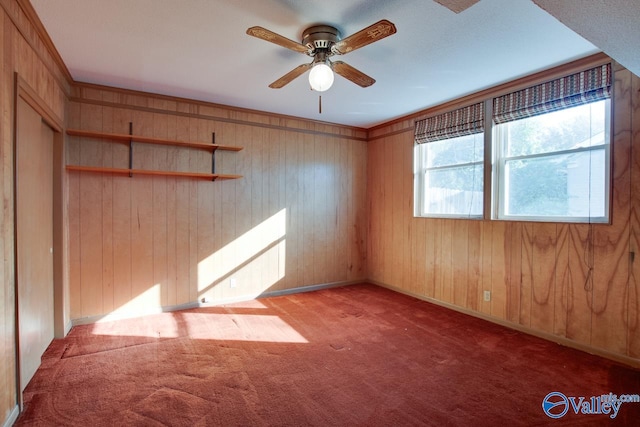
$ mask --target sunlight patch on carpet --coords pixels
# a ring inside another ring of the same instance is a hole
[[[244,341],[284,343],[308,343],[307,339],[277,315],[240,314],[236,313],[183,312],[152,316],[153,321],[141,322],[140,321],[99,323],[92,325],[90,334],[96,336],[141,337],[160,339],[187,337],[194,339]],[[137,340],[134,344],[140,344]]]

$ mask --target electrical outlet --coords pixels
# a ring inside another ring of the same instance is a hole
[[[487,302],[491,300],[491,291],[485,290],[483,296],[484,301]]]
[[[208,297],[202,297],[201,299],[201,303],[209,303],[210,301]]]
[[[235,288],[236,286],[236,278],[230,278],[229,282],[230,288]]]

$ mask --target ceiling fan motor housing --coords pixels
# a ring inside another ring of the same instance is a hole
[[[331,50],[332,45],[340,40],[340,32],[334,27],[326,25],[318,25],[307,28],[303,33],[302,44],[309,48],[308,56],[313,56],[320,51],[325,51],[328,57],[334,53]]]

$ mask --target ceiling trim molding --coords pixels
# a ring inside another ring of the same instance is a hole
[[[415,121],[437,114],[441,114],[462,107],[516,91],[538,84],[553,80],[575,72],[602,65],[609,62],[613,62],[612,58],[603,53],[599,53],[570,62],[510,81],[454,100],[407,115],[373,127],[368,129],[370,140],[380,138],[389,134],[384,129],[403,122],[410,122],[405,124],[405,129],[413,129],[413,125]],[[403,132],[394,129],[389,131],[395,133]],[[371,136],[373,132],[376,136]]]
[[[213,104],[200,101],[172,97],[91,84],[81,83],[74,85],[77,95],[69,97],[70,102],[154,113],[159,113],[256,127],[329,137],[348,140],[368,142],[366,129],[310,120],[308,119],[254,110],[244,109],[217,104]],[[176,108],[165,108],[140,104],[101,99],[89,96],[81,96],[82,89],[115,92],[125,96],[132,96],[149,100],[157,99],[175,103]],[[202,113],[199,107],[214,109],[250,115],[256,115],[267,119],[267,121],[245,119]],[[290,125],[280,124],[283,120],[288,121]],[[180,108],[179,104],[184,104]]]
[[[327,132],[318,130],[308,129],[278,125],[247,120],[227,118],[196,113],[185,112],[148,107],[97,100],[71,97],[70,102],[116,108],[127,109],[152,113],[158,113],[213,121],[277,130],[306,134],[315,135],[354,141],[368,142],[368,138],[363,136],[358,136]],[[306,120],[293,117],[292,119],[302,121]],[[291,119],[291,117],[281,116],[284,118]]]
[[[28,21],[33,27],[37,36],[39,37],[48,53],[51,55],[54,63],[58,66],[59,70],[65,79],[67,84],[70,85],[74,83],[73,78],[57,49],[53,43],[35,10],[29,0],[13,0],[17,4],[24,14]],[[21,27],[14,12],[8,9],[5,1],[0,3],[16,28],[38,56],[39,56],[45,66],[49,69],[49,61],[42,57],[40,50],[34,44],[30,37],[26,34],[25,29]],[[55,77],[57,73],[52,70],[49,70]]]
[[[40,115],[43,119],[54,131],[59,133],[63,132],[64,122],[56,113],[37,93],[17,71],[14,76],[17,98],[20,97]]]
[[[80,82],[76,81],[72,87],[77,90],[72,91],[72,98],[81,98],[83,99],[87,98],[77,91],[85,89],[114,92],[125,95],[156,99],[160,100],[213,108],[218,108],[245,114],[258,114],[262,116],[290,120],[295,120],[306,123],[311,123],[322,126],[330,126],[334,128],[354,131],[366,134],[367,128],[360,127],[328,122],[283,114],[273,113],[268,111],[256,110],[211,102],[188,98],[184,98],[176,96],[166,95],[150,92],[145,92],[137,90],[120,88],[115,86],[108,86],[91,83]]]

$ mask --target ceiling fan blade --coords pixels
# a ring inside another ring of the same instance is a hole
[[[306,54],[309,50],[306,46],[282,36],[278,34],[259,26],[255,26],[247,29],[246,33],[249,35],[278,45],[297,52]]]
[[[459,13],[463,11],[472,6],[480,0],[433,0],[445,7],[456,13]]]
[[[278,89],[281,88],[293,80],[301,75],[309,69],[312,65],[312,62],[307,64],[303,64],[295,68],[288,73],[283,76],[269,85],[270,88]]]
[[[382,20],[362,30],[335,43],[332,49],[333,52],[339,54],[345,54],[396,33],[396,28],[394,24],[387,20]]]
[[[353,67],[341,61],[334,61],[333,64],[333,69],[336,73],[345,78],[362,87],[366,87],[370,86],[375,83],[375,79],[370,77]]]

